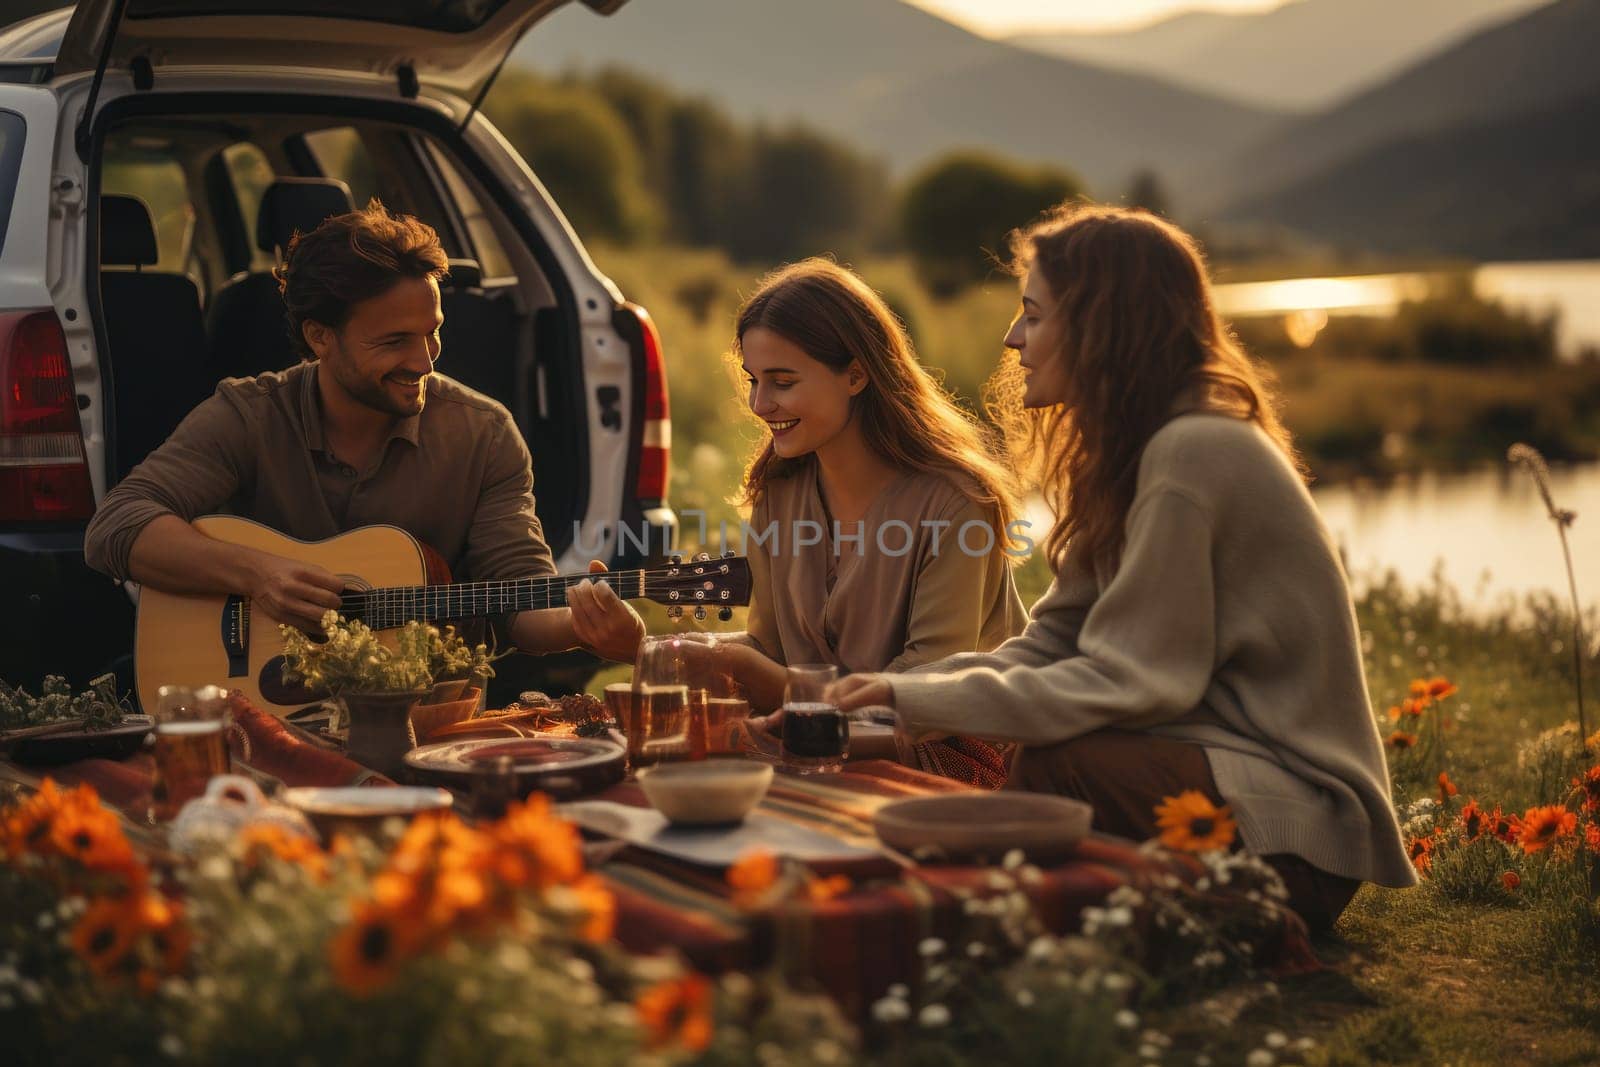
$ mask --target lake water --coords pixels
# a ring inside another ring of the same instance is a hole
[[[1239,317],[1314,312],[1330,315],[1390,315],[1402,301],[1421,299],[1441,285],[1447,275],[1421,272],[1295,279],[1218,285],[1217,304],[1225,315]],[[1479,296],[1500,301],[1513,308],[1537,314],[1553,311],[1558,313],[1557,341],[1564,358],[1576,358],[1585,348],[1600,349],[1600,261],[1486,263],[1472,271],[1472,281]]]
[[[1427,474],[1385,486],[1339,485],[1313,489],[1314,500],[1358,584],[1392,568],[1408,586],[1428,584],[1437,568],[1459,592],[1464,602],[1474,609],[1487,609],[1531,592],[1551,592],[1567,603],[1568,585],[1558,535],[1527,472],[1505,468],[1462,474]],[[1552,490],[1557,506],[1577,512],[1578,518],[1568,532],[1580,600],[1587,606],[1600,607],[1600,463],[1552,471]],[[1036,498],[1026,510],[1037,543],[1051,522],[1048,509]]]

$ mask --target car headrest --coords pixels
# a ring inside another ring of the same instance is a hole
[[[155,264],[159,257],[157,239],[150,211],[141,199],[133,195],[108,194],[102,196],[100,202],[100,260],[102,266],[141,266]]]
[[[448,263],[448,274],[447,287],[454,290],[478,289],[482,287],[482,270],[478,260],[466,258],[449,258]]]
[[[338,179],[302,177],[282,177],[274,180],[266,189],[260,205],[257,222],[256,243],[261,250],[274,254],[287,247],[294,233],[306,234],[317,228],[328,217],[353,211],[353,202],[347,185]]]

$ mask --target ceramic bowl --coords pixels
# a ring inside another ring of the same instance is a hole
[[[1094,811],[1090,805],[1075,799],[1014,791],[988,793],[953,794],[900,800],[885,805],[874,814],[874,830],[886,845],[915,857],[958,861],[999,861],[1013,849],[1021,850],[1030,862],[1046,862],[1068,856],[1089,831]]]
[[[732,759],[715,759],[703,761],[664,764],[642,770],[637,774],[638,782],[652,806],[675,825],[723,825],[741,822],[767,792],[773,777],[773,767],[767,763]]]

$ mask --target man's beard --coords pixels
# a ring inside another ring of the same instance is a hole
[[[367,407],[392,416],[404,418],[420,414],[425,405],[426,388],[419,383],[413,402],[398,401],[382,379],[374,381],[340,372],[345,365],[342,351],[339,356],[341,370],[335,370],[334,375],[339,384],[353,399]]]

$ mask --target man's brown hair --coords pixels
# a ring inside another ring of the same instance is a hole
[[[288,245],[283,263],[273,270],[286,305],[288,331],[292,344],[304,360],[316,359],[304,338],[303,323],[317,321],[336,330],[342,328],[356,303],[384,294],[399,281],[409,278],[432,278],[436,281],[448,276],[448,258],[433,227],[412,216],[391,212],[374,196],[365,208],[329,218],[308,234],[295,234]]]

